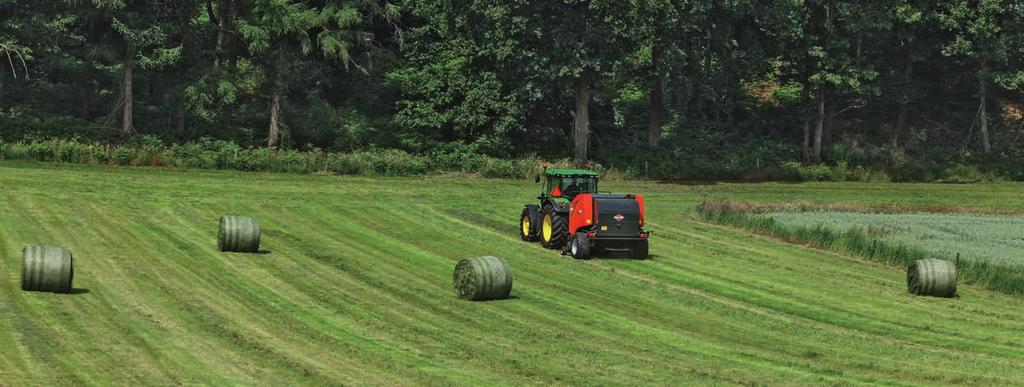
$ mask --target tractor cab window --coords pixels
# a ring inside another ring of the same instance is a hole
[[[549,176],[546,191],[548,195],[565,197],[570,198],[582,193],[597,193],[597,178],[594,176]]]

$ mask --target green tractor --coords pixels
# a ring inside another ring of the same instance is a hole
[[[648,240],[650,233],[643,230],[645,210],[644,198],[638,195],[602,193],[598,192],[598,174],[592,171],[579,169],[552,169],[544,171],[543,176],[537,175],[536,183],[545,182],[539,197],[540,204],[525,205],[520,218],[520,235],[522,240],[532,242],[539,240],[545,248],[560,249],[578,259],[587,259],[599,251],[614,251],[627,252],[636,259],[648,259]]]

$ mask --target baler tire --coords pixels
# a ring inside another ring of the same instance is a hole
[[[635,243],[630,250],[631,255],[633,259],[640,260],[645,260],[649,259],[649,240],[642,240]]]
[[[591,252],[593,245],[593,241],[587,237],[586,233],[576,233],[574,236],[572,241],[571,254],[574,259],[587,260],[591,258]]]

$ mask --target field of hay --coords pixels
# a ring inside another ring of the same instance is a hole
[[[811,211],[807,212],[777,212],[764,214],[784,226],[793,227],[826,227],[838,230],[859,229],[880,240],[923,250],[940,259],[953,260],[959,255],[962,259],[985,262],[1002,266],[1024,266],[1024,216],[926,213],[883,214]]]
[[[609,182],[601,190],[646,194],[653,260],[601,259],[580,262],[518,239],[516,228],[522,204],[535,200],[538,188],[531,182],[456,177],[378,178],[98,167],[0,162],[0,385],[218,384],[303,385],[360,384],[444,385],[857,384],[1014,384],[1024,380],[1024,298],[964,285],[957,300],[908,296],[902,269],[787,243],[699,221],[694,209],[704,196],[767,202],[807,200],[916,206],[970,204],[982,208],[1024,210],[1024,185],[757,184],[692,185],[650,182]],[[511,300],[469,303],[455,298],[451,270],[460,257],[498,255],[507,260],[515,277]],[[22,246],[39,243],[66,247],[75,253],[74,294],[23,292],[19,287]],[[223,214],[249,215],[261,220],[263,254],[218,253],[216,227]]]

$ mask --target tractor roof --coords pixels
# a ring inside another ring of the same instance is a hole
[[[596,176],[599,174],[591,170],[575,169],[548,169],[544,171],[546,175],[561,176]]]

